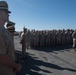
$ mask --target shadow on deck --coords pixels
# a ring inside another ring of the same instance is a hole
[[[32,57],[30,53],[27,53],[27,58],[25,59],[20,58],[22,57],[22,55],[21,51],[16,50],[15,52],[17,59],[22,66],[22,70],[18,73],[16,74],[19,75],[43,75],[39,73],[39,71],[43,71],[45,73],[51,73],[53,72],[46,70],[48,69],[45,70],[40,68],[39,66],[43,66],[47,68],[47,67],[50,68],[61,70],[67,70],[71,71],[76,72],[76,70],[74,69],[68,68],[64,68],[55,64],[51,63],[43,62],[42,60],[38,60],[37,58]],[[63,47],[65,46],[61,47],[56,48],[58,47],[46,48],[35,48],[35,49],[44,51],[49,52],[51,51],[52,53],[55,49],[57,51],[58,50],[59,51],[60,50],[72,48],[70,46],[66,47],[67,46]]]

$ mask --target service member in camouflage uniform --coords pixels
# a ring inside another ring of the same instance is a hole
[[[75,49],[76,43],[76,30],[75,30],[72,35],[73,41],[73,48]],[[75,51],[76,51],[76,50],[75,50]]]
[[[68,44],[70,43],[70,30],[68,28],[65,33],[65,37],[66,41],[65,39],[67,45]]]
[[[26,39],[25,37],[26,41],[26,48],[29,49],[30,49],[31,43],[31,33],[29,29],[27,29],[27,32],[25,33]]]
[[[59,45],[61,44],[61,30],[58,30],[56,33],[56,44]]]
[[[16,72],[19,71],[20,71],[21,67],[21,65],[15,62],[15,57],[14,50],[14,46],[13,41],[10,34],[7,29],[6,30],[4,26],[5,24],[8,20],[9,19],[8,16],[10,14],[7,14],[11,12],[9,11],[8,10],[8,5],[6,1],[0,1],[0,75],[16,75]]]
[[[15,39],[13,39],[14,37],[15,27],[15,23],[10,21],[8,21],[7,26],[6,24],[7,28],[8,32],[9,31],[13,40]]]
[[[22,57],[25,58],[26,54],[26,34],[27,30],[24,26],[23,31],[23,33],[21,35],[21,39],[20,43],[22,44]]]
[[[63,29],[61,33],[61,44],[63,44],[64,46],[65,42],[65,30]]]

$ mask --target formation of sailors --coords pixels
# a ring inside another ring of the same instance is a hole
[[[75,31],[76,33],[76,30],[69,29],[65,30],[66,29],[60,30],[53,30],[55,29],[51,30],[37,30],[33,29],[35,30],[30,30],[26,28],[27,30],[26,35],[25,33],[26,38],[26,42],[27,48],[33,47],[37,47],[50,46],[58,45],[69,44],[73,44],[73,41],[75,41],[73,38],[73,37],[76,38],[76,36],[73,34],[76,34]],[[21,37],[22,37],[22,36],[21,35]]]

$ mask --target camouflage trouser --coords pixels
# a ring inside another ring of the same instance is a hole
[[[26,53],[26,43],[24,43],[26,42],[22,43],[22,56],[25,57]]]
[[[74,37],[73,39],[73,48],[75,48],[76,43],[76,39]]]
[[[65,38],[64,36],[61,40],[61,44],[65,44]]]
[[[40,41],[40,46],[44,46],[44,38],[41,38]]]
[[[56,43],[57,44],[59,45],[61,43],[61,39],[57,38]]]
[[[30,40],[26,42],[26,48],[29,49],[30,47]]]

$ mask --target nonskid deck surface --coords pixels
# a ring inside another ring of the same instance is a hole
[[[47,47],[43,48],[45,47],[41,48],[39,47],[32,49],[27,49],[27,54],[26,59],[22,59],[21,47],[20,40],[18,37],[15,37],[14,41],[15,43],[16,55],[19,61],[19,63],[21,63],[23,67],[22,70],[17,74],[20,75],[76,75],[76,52],[72,49],[70,45],[61,46]]]

